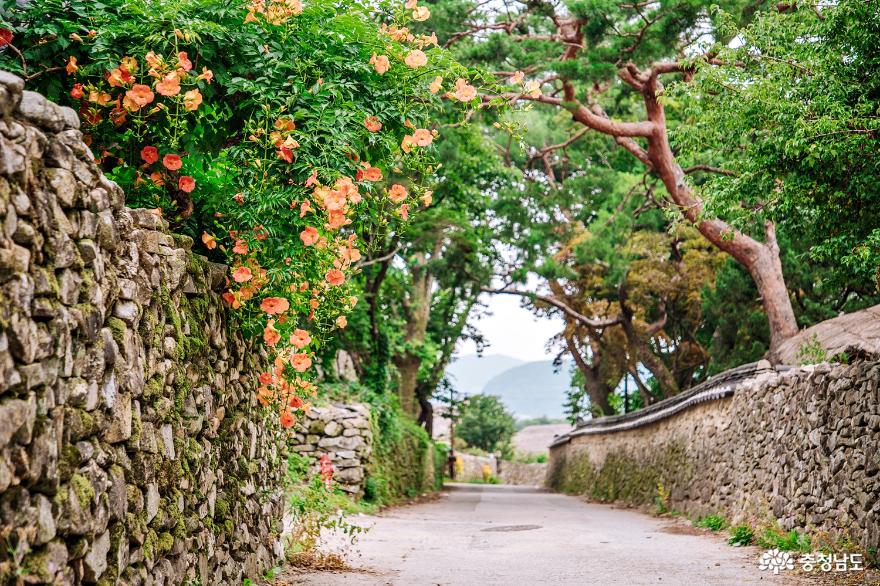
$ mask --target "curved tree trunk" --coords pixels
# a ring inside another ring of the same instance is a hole
[[[412,277],[412,292],[408,299],[401,301],[407,320],[404,337],[405,351],[393,360],[399,372],[398,393],[402,410],[416,420],[419,413],[419,403],[416,396],[416,391],[418,384],[418,374],[422,360],[417,351],[425,339],[430,313],[434,278],[427,269],[427,257],[423,252],[413,255],[414,261],[411,267]],[[442,239],[438,238],[432,258],[439,254]]]
[[[774,224],[769,221],[765,223],[765,242],[761,243],[718,219],[702,219],[702,202],[693,192],[685,180],[685,173],[676,160],[669,143],[664,108],[657,98],[663,91],[655,72],[645,83],[643,89],[648,116],[654,127],[651,135],[647,137],[648,145],[647,156],[670,196],[683,215],[714,245],[731,256],[748,270],[758,288],[768,320],[771,336],[771,358],[775,359],[776,350],[783,341],[797,334],[798,328],[782,270],[780,255]]]
[[[597,411],[599,416],[612,414],[614,411],[608,400],[609,396],[613,390],[602,379],[599,372],[600,368],[600,357],[594,352],[591,358],[591,363],[587,363],[580,351],[572,334],[565,334],[565,339],[569,352],[575,360],[576,365],[584,378],[584,387],[590,399],[591,408]]]
[[[635,351],[636,357],[651,373],[657,381],[664,398],[677,394],[680,390],[677,380],[671,371],[661,359],[652,351],[647,342],[637,330],[632,322],[632,311],[626,304],[626,299],[623,294],[620,299],[621,313],[621,323],[629,345]],[[624,291],[623,286],[620,291]]]
[[[419,409],[415,391],[418,380],[418,373],[421,363],[421,359],[417,356],[409,352],[405,352],[402,356],[396,357],[394,361],[398,374],[398,396],[402,410],[413,418],[417,417]]]

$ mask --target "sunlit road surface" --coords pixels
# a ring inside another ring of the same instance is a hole
[[[759,549],[727,546],[724,537],[699,530],[682,520],[655,517],[635,511],[585,502],[580,499],[524,487],[456,484],[448,485],[439,500],[411,506],[391,509],[379,516],[357,518],[356,523],[373,527],[360,539],[349,558],[352,572],[286,572],[281,583],[316,586],[357,585],[454,586],[504,585],[527,586],[536,584],[559,585],[727,585],[731,586],[801,584],[794,576],[758,570]]]

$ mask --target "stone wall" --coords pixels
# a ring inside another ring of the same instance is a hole
[[[313,473],[317,473],[318,461],[321,456],[328,455],[333,466],[333,476],[336,486],[347,493],[356,496],[362,496],[365,477],[365,469],[372,455],[373,436],[370,424],[370,412],[368,406],[361,404],[335,404],[327,406],[314,407],[298,422],[293,440],[294,446],[292,450],[313,459]]]
[[[498,476],[501,483],[505,484],[540,487],[544,486],[546,480],[547,468],[547,463],[526,463],[507,461],[501,461],[499,465],[500,469]]]
[[[482,456],[458,452],[456,456],[456,482],[481,482],[485,480],[484,469],[488,469],[491,476],[496,478],[500,483],[505,484],[529,486],[544,486],[547,469],[547,463],[527,463],[499,460],[493,456]]]
[[[483,471],[487,470],[490,476],[496,476],[497,472],[496,457],[474,455],[458,451],[456,453],[456,471],[455,482],[480,482],[486,480],[486,473]]]
[[[880,547],[880,362],[860,361],[850,364],[824,364],[778,372],[772,369],[757,370],[748,379],[717,386],[710,384],[680,401],[662,405],[648,414],[585,423],[552,445],[548,481],[552,487],[602,500],[620,501],[633,505],[653,504],[661,488],[669,494],[668,507],[696,515],[721,513],[734,521],[750,521],[757,525],[777,524],[782,528],[849,538],[866,550]]]
[[[0,71],[0,465],[0,584],[240,584],[244,576],[256,576],[279,555],[277,533],[284,503],[280,485],[285,469],[284,439],[263,422],[251,387],[262,360],[259,351],[240,338],[216,291],[222,286],[225,269],[190,253],[190,238],[172,236],[159,218],[146,210],[126,209],[121,189],[102,175],[82,139],[76,114],[23,89],[21,80]]]

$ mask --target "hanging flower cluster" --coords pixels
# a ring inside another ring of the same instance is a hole
[[[186,193],[190,193],[197,187],[194,177],[178,173],[183,165],[183,159],[178,154],[168,153],[161,157],[161,164],[159,164],[160,154],[157,148],[153,146],[144,146],[140,152],[140,157],[143,162],[141,169],[149,178],[156,187],[163,187],[167,183]],[[144,180],[139,173],[138,181]]]
[[[524,72],[518,70],[508,77],[511,84],[522,87],[522,95],[530,97],[534,99],[539,98],[542,94],[541,86],[540,82],[533,80],[525,81],[525,76]]]
[[[232,246],[233,270],[225,298],[233,308],[242,308],[257,300],[262,316],[262,340],[273,355],[273,369],[260,375],[257,393],[261,403],[278,407],[280,423],[286,427],[294,426],[296,410],[308,407],[309,394],[315,394],[314,375],[315,354],[327,330],[346,328],[346,315],[359,300],[348,292],[347,283],[361,257],[355,223],[372,212],[391,213],[395,221],[407,222],[414,204],[431,205],[432,193],[407,176],[391,180],[385,171],[397,174],[406,167],[433,167],[421,152],[430,149],[439,132],[405,119],[397,153],[387,153],[379,165],[367,159],[368,151],[349,150],[346,156],[354,170],[302,168],[309,158],[309,127],[298,128],[298,122],[281,110],[275,113],[263,112],[252,122],[247,144],[276,156],[259,161],[248,160],[250,167],[285,181],[292,195],[287,205],[290,226],[297,225],[298,245],[287,260],[291,270],[274,273],[262,263],[268,249],[277,249],[276,239],[285,237],[270,229],[266,242],[256,235],[262,228],[254,226],[249,234],[236,229],[228,233]],[[373,51],[367,62],[380,78],[396,67],[417,70],[430,66],[429,50],[437,45],[436,35],[415,35],[404,25],[384,23],[378,32],[388,40],[379,39],[385,52]],[[399,131],[392,121],[368,112],[362,119],[363,145],[371,145],[373,135],[385,140]],[[251,202],[262,200],[258,190],[247,189],[235,196],[236,204],[246,211]],[[476,88],[459,77],[456,100],[465,102],[476,98]],[[425,21],[430,15],[429,9],[408,0],[404,7],[415,21]],[[266,13],[272,6],[252,2],[248,20],[257,22],[257,15]],[[443,76],[438,76],[430,87],[421,86],[426,95],[437,94]],[[320,78],[310,92],[319,92],[333,81]],[[293,4],[287,3],[289,17],[300,12]],[[273,190],[283,189],[275,182]]]
[[[131,196],[149,188],[170,195],[174,206],[184,194],[196,202],[201,241],[206,249],[225,256],[230,267],[223,299],[239,313],[244,328],[260,340],[269,354],[270,366],[253,381],[257,401],[275,411],[279,425],[289,429],[317,392],[316,354],[328,336],[347,326],[347,314],[359,303],[350,286],[362,254],[364,230],[400,230],[416,206],[432,204],[431,184],[437,166],[434,145],[439,136],[430,119],[443,97],[472,105],[478,95],[464,68],[454,63],[439,49],[436,34],[413,34],[406,21],[425,22],[430,16],[429,8],[407,0],[391,19],[378,24],[364,6],[329,2],[304,5],[301,0],[252,0],[241,6],[231,35],[249,39],[241,45],[259,49],[242,53],[250,62],[213,64],[217,72],[239,67],[240,75],[216,80],[213,71],[199,62],[202,55],[193,33],[174,29],[164,42],[133,51],[116,63],[82,63],[72,54],[64,66],[73,79],[70,96],[77,102],[102,159],[113,159],[119,166],[114,175]],[[306,64],[324,41],[361,51],[361,62],[326,71]],[[223,137],[219,149],[192,140],[192,133],[227,121],[229,126],[212,129],[212,136]],[[355,13],[372,27],[374,38],[359,32],[354,43],[347,22]],[[295,76],[288,69],[300,63],[278,47],[301,51],[303,67]],[[442,94],[444,77],[456,80],[454,89]],[[85,39],[77,35],[76,43],[90,43],[91,33]],[[364,80],[364,65],[371,67]]]
[[[252,0],[249,5],[245,23],[254,22],[258,22],[260,16],[268,23],[274,25],[281,25],[292,17],[301,14],[303,10],[303,4],[300,0],[257,0]]]
[[[195,112],[202,103],[203,99],[199,86],[200,82],[210,84],[213,80],[213,72],[204,66],[200,74],[194,71],[192,62],[185,51],[178,52],[176,56],[166,58],[151,51],[143,57],[148,69],[143,71],[137,58],[129,56],[123,57],[117,66],[106,71],[103,80],[99,82],[93,79],[85,84],[76,82],[70,91],[71,98],[81,100],[80,115],[92,126],[99,124],[106,116],[117,126],[124,125],[131,114],[140,114],[145,117],[180,106],[184,111]],[[68,75],[74,76],[80,69],[76,58],[71,56],[65,67]]]
[[[166,57],[149,50],[141,59],[126,55],[115,66],[104,70],[101,76],[83,76],[86,81],[74,83],[69,93],[71,98],[79,102],[79,113],[85,124],[84,138],[88,144],[92,143],[94,134],[99,133],[105,124],[110,124],[112,128],[131,137],[132,147],[140,146],[137,157],[127,161],[115,145],[102,144],[98,162],[109,160],[116,164],[128,164],[137,169],[133,188],[148,184],[164,192],[191,194],[196,188],[196,179],[181,171],[185,154],[172,147],[179,142],[173,136],[162,154],[156,146],[144,143],[149,127],[161,118],[174,120],[172,127],[180,130],[180,119],[188,114],[197,112],[203,103],[203,96],[200,88],[211,84],[214,77],[212,71],[205,66],[197,73],[187,52],[179,51]],[[80,66],[76,57],[70,56],[64,68],[69,76],[80,77]],[[82,43],[82,37],[75,35]]]

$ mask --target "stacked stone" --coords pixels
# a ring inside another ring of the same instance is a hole
[[[372,454],[372,445],[373,439],[370,424],[370,412],[368,406],[361,404],[335,404],[312,408],[297,424],[293,442],[295,446],[292,450],[313,459],[312,474],[318,474],[318,461],[322,455],[328,455],[334,470],[333,479],[339,488],[349,494],[358,496],[362,494],[365,475],[365,468]]]
[[[495,457],[481,456],[460,452],[456,452],[456,481],[463,482],[477,482],[485,479],[485,469],[492,476],[497,476],[497,462]]]
[[[785,530],[795,529],[834,539],[848,539],[866,551],[880,549],[880,362],[861,359],[851,364],[822,364],[763,374],[738,384],[732,397],[698,404],[661,420],[647,422],[631,430],[576,436],[552,447],[547,482],[556,489],[585,494],[601,500],[617,500],[636,505],[650,505],[658,495],[658,485],[668,492],[670,507],[696,515],[721,513],[733,521],[750,521],[757,525],[775,523]]]
[[[499,476],[500,481],[504,484],[544,487],[547,473],[547,463],[527,463],[502,461]]]
[[[148,211],[127,209],[121,189],[102,175],[82,138],[76,113],[23,90],[23,81],[0,71],[0,465],[0,585],[20,581],[26,584],[237,584],[274,563],[280,553],[277,533],[283,512],[284,440],[274,424],[266,424],[254,398],[253,383],[265,359],[238,335],[217,292],[226,269],[191,254],[192,239],[169,235],[165,222]]]

